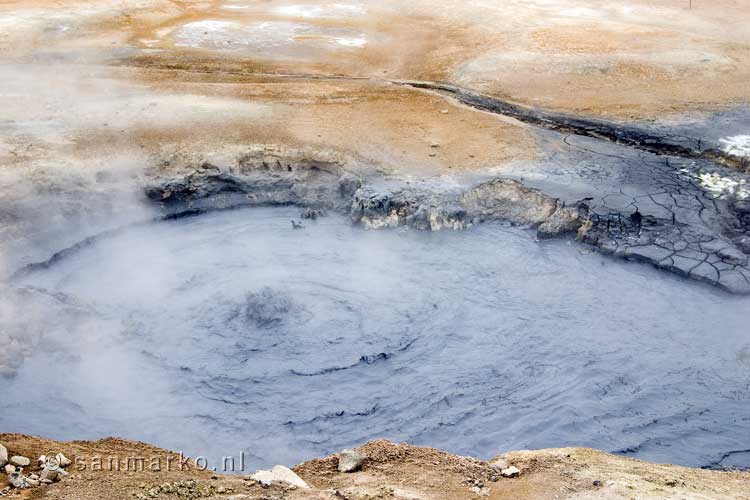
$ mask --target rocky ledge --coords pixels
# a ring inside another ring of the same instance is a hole
[[[264,471],[240,471],[227,475],[203,469],[193,461],[182,462],[180,455],[142,443],[112,438],[94,442],[59,442],[16,434],[0,434],[0,442],[15,454],[44,458],[39,472],[30,472],[28,476],[44,474],[50,463],[60,472],[64,462],[69,473],[56,473],[54,481],[40,481],[38,485],[21,484],[17,487],[10,485],[11,476],[0,473],[0,490],[9,498],[63,499],[70,500],[173,499],[294,500],[298,499],[343,500],[438,500],[491,499],[538,500],[554,498],[562,500],[625,499],[746,499],[750,486],[750,472],[705,470],[653,464],[589,449],[573,448],[510,452],[485,460],[453,455],[439,450],[376,440],[357,448],[300,464],[292,469],[279,465]],[[45,450],[63,450],[51,461]],[[152,466],[158,458],[161,467]],[[171,468],[164,465],[171,459]]]
[[[392,190],[381,190],[370,187],[362,187],[355,192],[350,209],[351,219],[367,228],[376,228],[406,226],[418,229],[438,230],[443,229],[463,229],[481,222],[501,220],[537,229],[540,237],[552,237],[576,232],[588,216],[587,206],[581,202],[574,207],[567,207],[558,199],[547,196],[538,190],[528,188],[516,180],[508,179],[494,179],[454,193],[450,190],[432,191],[409,187]]]
[[[450,189],[406,184],[402,182],[383,182],[382,178],[365,178],[341,164],[306,158],[286,158],[274,155],[241,156],[235,165],[224,166],[202,163],[187,175],[160,179],[145,190],[149,199],[163,205],[172,216],[198,211],[244,206],[297,205],[309,209],[311,214],[333,209],[345,213],[367,229],[391,228],[405,226],[417,229],[463,229],[485,221],[502,220],[538,229],[541,236],[552,236],[576,232],[587,216],[586,206],[566,207],[561,201],[511,179],[495,179],[467,187]]]
[[[422,230],[463,229],[482,222],[499,220],[535,229],[538,237],[545,238],[569,235],[612,256],[651,264],[661,269],[717,286],[736,294],[750,294],[750,211],[747,200],[741,198],[723,199],[700,187],[685,168],[666,172],[679,181],[671,194],[666,191],[637,198],[625,209],[615,210],[605,204],[590,203],[594,198],[565,201],[528,186],[516,179],[468,177],[451,184],[395,179],[370,167],[358,167],[357,163],[317,157],[299,152],[255,150],[223,164],[203,162],[195,166],[188,165],[154,176],[146,190],[147,198],[162,206],[168,218],[233,207],[268,205],[295,205],[304,208],[304,218],[314,218],[330,209],[345,214],[368,230],[404,226]],[[301,223],[293,222],[293,228],[303,228]]]

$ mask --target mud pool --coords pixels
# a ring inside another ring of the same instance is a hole
[[[279,463],[290,464],[377,438],[388,438],[486,458],[506,450],[577,445],[621,452],[638,458],[696,466],[750,466],[750,415],[750,339],[747,325],[750,297],[738,297],[640,265],[617,262],[565,241],[535,241],[532,232],[495,223],[460,232],[362,231],[338,215],[305,222],[302,230],[293,230],[289,220],[299,216],[298,209],[257,208],[221,212],[134,228],[103,238],[20,280],[41,307],[29,323],[44,321],[50,326],[34,351],[4,383],[0,428],[61,439],[93,439],[111,435],[140,439],[217,463],[222,456],[246,453],[246,469]]]

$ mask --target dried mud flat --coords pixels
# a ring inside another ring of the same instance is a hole
[[[747,499],[750,486],[750,474],[746,472],[726,472],[690,469],[668,465],[657,465],[581,448],[572,448],[511,452],[486,462],[467,457],[451,455],[438,450],[375,440],[357,449],[367,456],[360,471],[344,474],[337,470],[338,455],[302,463],[292,469],[312,488],[305,489],[276,484],[266,488],[242,474],[225,475],[201,470],[192,462],[178,470],[180,455],[138,442],[109,438],[94,442],[58,442],[16,434],[0,434],[0,439],[13,453],[36,456],[58,449],[74,461],[68,477],[59,483],[20,491],[13,498],[49,498],[114,500],[133,498],[204,498],[246,500],[277,499],[358,499],[431,500],[487,498],[492,499],[681,499]],[[145,469],[110,470],[110,458],[125,464],[128,457],[146,457]],[[511,463],[522,472],[517,478],[502,477],[490,464],[499,459]],[[162,471],[150,470],[150,461],[155,457],[161,460]],[[173,458],[172,469],[167,471],[168,456]],[[103,464],[99,471],[91,464]]]
[[[399,224],[419,212],[420,227],[465,227],[482,219],[466,215],[449,190],[467,192],[496,178],[511,179],[541,191],[560,205],[580,206],[579,238],[609,254],[640,261],[741,294],[750,291],[747,129],[750,124],[745,87],[750,66],[747,34],[748,10],[739,2],[631,2],[615,5],[595,0],[575,2],[510,2],[499,5],[481,2],[340,3],[147,0],[114,4],[61,0],[33,3],[3,2],[0,6],[4,120],[0,124],[2,234],[13,241],[3,260],[7,272],[35,262],[114,224],[133,220],[113,197],[138,198],[146,187],[199,177],[207,164],[242,186],[241,160],[262,150],[289,166],[302,155],[305,162],[334,158],[343,171],[360,179],[370,211],[381,212],[377,226]],[[50,241],[43,214],[25,206],[31,193],[50,193],[63,217],[85,218],[89,229],[39,249],[27,239]],[[104,227],[85,213],[86,197],[105,198],[112,211]],[[269,198],[262,193],[243,192],[238,204]],[[500,196],[481,202],[494,205],[508,202]],[[343,201],[362,207],[362,196]],[[304,190],[304,179],[290,182]]]

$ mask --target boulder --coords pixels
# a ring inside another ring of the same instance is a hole
[[[276,484],[281,483],[304,489],[308,489],[311,487],[295,473],[290,469],[284,466],[278,465],[269,470],[260,470],[251,476],[251,478],[266,487]]]
[[[5,473],[9,475],[12,474],[16,472],[16,468],[14,465],[10,464],[6,464],[4,467],[4,469]]]
[[[338,470],[345,473],[354,472],[360,469],[366,457],[366,455],[360,452],[353,450],[345,450],[340,453],[338,464]]]
[[[21,467],[25,467],[29,465],[31,460],[27,458],[22,456],[12,456],[9,460],[11,464]]]
[[[0,467],[1,467],[5,466],[8,462],[8,452],[6,448],[1,444],[0,445]]]

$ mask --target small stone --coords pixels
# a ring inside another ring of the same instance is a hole
[[[479,496],[489,496],[489,492],[487,489],[477,486],[473,486],[475,487],[470,488],[470,491],[475,494]]]
[[[309,485],[290,469],[284,466],[278,465],[271,470],[260,470],[251,476],[252,479],[264,486],[270,486],[275,483],[284,483],[304,489],[310,489]]]
[[[41,480],[47,480],[51,482],[57,482],[61,480],[61,479],[68,474],[58,466],[48,463],[45,467],[40,473]]]
[[[750,214],[750,200],[738,200],[734,202],[734,207],[737,212],[744,215],[745,214]]]
[[[25,467],[29,465],[31,460],[27,458],[22,456],[12,456],[10,459],[10,463],[20,467]]]
[[[306,208],[302,213],[300,217],[303,219],[314,220],[324,215],[323,211],[310,208]]]
[[[33,479],[29,477],[28,476],[25,480],[28,486],[34,487],[39,486],[39,482],[37,479]]]
[[[367,455],[354,450],[345,450],[341,452],[338,463],[338,470],[345,473],[354,472],[360,469]]]
[[[501,474],[503,477],[510,478],[518,477],[521,473],[520,469],[519,469],[514,466],[511,466],[507,468],[502,470],[501,469]]]
[[[58,453],[55,457],[60,467],[64,468],[70,466],[72,462],[62,453]]]
[[[1,443],[0,445],[0,467],[1,467],[5,466],[8,462],[8,452],[6,448]]]
[[[20,489],[27,487],[26,477],[25,479],[19,472],[15,472],[8,475],[8,481],[12,487]]]
[[[495,470],[500,471],[501,471],[510,467],[510,463],[507,461],[503,459],[498,459],[490,464],[490,467]]]
[[[443,114],[448,114],[449,112],[449,110],[447,109],[444,109],[440,110],[440,113]]]
[[[57,481],[58,479],[58,472],[49,468],[46,468],[41,471],[40,476],[40,480],[45,481],[47,481],[51,483]]]
[[[737,242],[738,245],[741,251],[746,254],[750,254],[750,236],[742,236]],[[0,452],[1,454],[1,449]]]

